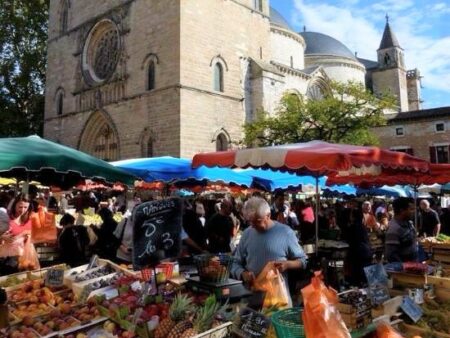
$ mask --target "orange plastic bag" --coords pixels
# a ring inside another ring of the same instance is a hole
[[[389,325],[386,323],[380,323],[377,327],[377,338],[405,338],[401,335],[396,331]]]
[[[350,338],[351,336],[335,305],[338,301],[337,292],[331,288],[327,288],[323,282],[321,272],[315,272],[315,276],[311,279],[311,284],[302,289],[302,294],[304,302],[304,309],[302,317],[307,338],[327,338],[331,337],[336,338]]]
[[[57,238],[56,218],[54,213],[48,212],[43,209],[44,208],[39,208],[38,212],[31,215],[32,226],[31,237],[33,243],[49,243],[56,242]]]
[[[281,273],[276,269],[272,263],[268,263],[256,279],[254,285],[254,289],[266,292],[264,299],[263,306],[264,309],[275,307],[281,309],[292,307],[292,303],[289,294],[289,292],[284,279]]]
[[[23,255],[19,257],[18,262],[18,266],[19,270],[33,270],[40,269],[40,265],[37,252],[33,244],[30,239],[25,240]]]

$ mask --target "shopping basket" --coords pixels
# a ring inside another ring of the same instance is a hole
[[[272,319],[272,323],[275,329],[278,338],[305,338],[304,328],[303,323],[301,319],[302,315],[302,308],[291,308],[289,309],[281,310],[273,314]]]

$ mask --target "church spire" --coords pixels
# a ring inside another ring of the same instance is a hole
[[[387,13],[386,16],[386,23],[384,31],[381,42],[379,48],[379,50],[384,49],[395,47],[401,48],[399,43],[389,24],[389,17]]]

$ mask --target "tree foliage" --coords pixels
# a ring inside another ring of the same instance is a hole
[[[2,119],[0,126],[0,136],[4,137],[13,136],[23,136],[31,134],[42,134],[43,127],[46,56],[48,13],[49,0],[2,0],[0,6],[0,112]]]
[[[243,142],[247,146],[263,146],[303,142],[314,140],[321,140],[334,143],[342,143],[364,145],[378,144],[378,140],[370,131],[371,127],[379,126],[385,124],[384,110],[395,108],[395,98],[387,94],[376,97],[361,84],[353,82],[343,83],[331,82],[328,90],[321,99],[307,99],[294,94],[287,94],[282,98],[276,113],[272,116],[265,112],[258,112],[255,120],[244,125],[245,137]]]

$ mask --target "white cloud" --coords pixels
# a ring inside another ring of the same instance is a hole
[[[429,89],[443,91],[450,94],[450,34],[447,29],[441,38],[432,30],[436,25],[436,15],[440,15],[450,9],[445,2],[431,3],[420,8],[411,0],[386,0],[367,6],[353,2],[345,2],[334,5],[324,2],[318,3],[312,0],[294,0],[296,11],[293,17],[295,23],[299,26],[306,25],[307,31],[317,31],[331,36],[341,41],[353,51],[357,51],[359,57],[376,60],[376,53],[382,36],[384,25],[384,16],[388,11],[390,18],[390,24],[405,52],[405,61],[408,68],[418,68],[423,76],[424,93]]]

